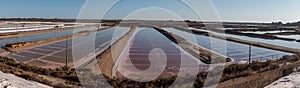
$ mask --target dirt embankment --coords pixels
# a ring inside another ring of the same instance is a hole
[[[76,76],[77,76],[74,69],[68,72],[60,68],[54,69],[46,69],[33,66],[27,64],[21,63],[16,62],[15,60],[4,57],[0,57],[0,69],[2,72],[9,73],[13,74],[19,77],[23,78],[27,80],[31,80],[55,87],[62,88],[76,88],[80,87],[80,84]]]
[[[232,79],[221,83],[220,82],[217,88],[262,88],[267,85],[273,82],[277,79],[281,77],[282,77],[282,72],[279,70],[273,70],[269,71],[253,75],[245,77]],[[271,74],[273,75],[270,75]]]
[[[226,40],[236,42],[250,45],[260,47],[266,48],[270,49],[275,50],[283,51],[291,53],[298,54],[300,53],[300,49],[295,48],[291,48],[282,46],[280,46],[269,44],[258,42],[253,42],[245,40],[243,40],[235,38],[226,37]],[[215,36],[218,37],[220,36]]]
[[[101,54],[97,56],[98,64],[99,68],[100,67],[102,74],[109,78],[112,78],[112,70],[116,60],[119,57],[113,57],[112,52],[112,47],[118,50],[114,50],[114,56],[119,56],[122,52],[124,47],[125,47],[131,36],[133,36],[134,32],[136,31],[137,27],[132,27],[130,31],[124,36],[116,42],[109,48],[106,51]]]
[[[68,30],[75,30],[81,28],[95,26],[99,26],[97,25],[85,25],[83,26],[73,27],[59,28],[55,28],[44,30],[28,31],[22,32],[12,33],[8,33],[0,34],[0,39],[6,38],[17,37],[30,35],[39,34],[51,32],[58,32]],[[101,24],[101,26],[113,26],[116,24],[112,23],[104,23],[106,24]]]
[[[299,55],[297,56],[296,54],[296,57],[291,56],[287,58],[284,58],[278,61],[273,62],[272,64],[280,66],[278,68],[271,70],[264,71],[256,73],[253,74],[253,75],[242,77],[232,79],[219,83],[217,88],[262,88],[272,83],[278,79],[282,77],[286,76],[293,72],[293,71],[299,67],[300,67]]]
[[[210,50],[208,50],[204,48],[194,44],[177,35],[175,35],[166,31],[163,29],[158,27],[154,27],[154,29],[155,29],[161,33],[172,41],[177,44],[185,50],[203,62],[207,64],[216,63],[221,63],[233,61],[231,59],[227,58],[227,57],[214,52]],[[218,60],[212,60],[212,58],[216,58]]]
[[[222,36],[211,34],[207,33],[209,32],[204,32],[199,30],[195,30],[189,31],[187,31],[191,29],[181,28],[175,27],[175,29],[176,29],[190,33],[199,34],[197,35],[202,35],[206,36],[213,37],[225,40],[236,42],[250,45],[250,44],[254,46],[267,48],[269,49],[283,51],[293,53],[298,54],[300,53],[300,49],[292,48],[281,46],[280,46],[269,44],[258,42],[253,42],[245,40],[235,38]]]
[[[237,31],[235,32],[248,31],[256,32],[263,31],[278,31],[291,30],[297,30],[294,28],[284,28],[272,27],[274,28],[270,27],[266,27],[264,28],[260,27],[256,27],[256,29],[251,29],[243,28],[231,30],[226,30],[226,32],[230,32]]]
[[[6,38],[17,37],[30,35],[39,34],[51,32],[58,32],[68,30],[75,30],[79,28],[87,27],[89,26],[81,26],[79,27],[74,27],[60,28],[56,28],[44,30],[40,30],[32,31],[22,32],[12,33],[2,34],[0,35],[0,39]]]
[[[254,32],[259,31],[276,31],[291,30],[297,30],[294,28],[288,28],[272,27],[254,27],[258,29],[247,28],[249,29],[245,28],[243,28],[231,30],[225,30],[225,33],[230,34],[242,36],[252,37],[255,38],[270,39],[275,39],[287,41],[296,41],[295,39],[289,38],[285,38],[279,37],[269,34],[263,34],[247,33],[242,33],[242,31],[250,31]],[[217,32],[221,31],[220,30],[215,28],[210,28],[208,29],[204,27],[193,26],[191,27],[202,29],[209,30]],[[224,32],[223,30],[222,32]]]
[[[87,31],[80,32],[78,33],[68,35],[55,38],[53,38],[45,40],[30,42],[21,42],[10,44],[5,45],[5,49],[8,51],[13,51],[11,52],[17,51],[28,48],[34,47],[40,45],[49,43],[63,40],[75,37],[88,35],[92,33],[99,32],[99,31],[109,29],[113,27],[109,27],[107,28],[101,28],[97,30]]]
[[[0,50],[0,54],[4,52],[6,51],[2,49],[0,49]]]
[[[263,34],[248,33],[244,33],[233,31],[231,32],[227,32],[225,33],[232,34],[242,36],[244,36],[256,38],[269,39],[273,39],[271,40],[275,39],[289,41],[297,41],[294,39],[290,38],[286,38],[278,37],[273,35]]]
[[[259,31],[278,31],[289,30],[293,30],[293,31],[297,29],[293,28],[258,28],[256,29],[241,29],[229,30],[225,30],[225,33],[237,35],[251,37],[255,38],[270,39],[275,39],[289,41],[295,41],[295,39],[287,38],[278,37],[271,34],[263,34],[247,33],[242,33],[242,31],[250,31],[254,32]],[[218,32],[218,30],[216,29],[208,29],[210,30]]]

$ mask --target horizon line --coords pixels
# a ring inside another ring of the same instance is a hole
[[[122,19],[113,18],[103,19],[97,19],[87,18],[83,19],[71,18],[45,18],[39,17],[33,18],[27,17],[29,18],[25,17],[21,18],[15,17],[17,18],[0,18],[0,20],[11,20],[22,19],[20,20],[25,19],[25,20],[28,19],[26,20],[33,19],[38,19],[53,20],[55,19],[60,20],[124,20]],[[289,23],[294,22],[300,22],[298,21],[291,21],[287,22],[279,21],[271,21],[273,22],[267,21],[244,21],[228,20],[223,20],[220,22],[228,23],[232,22],[241,23],[267,23],[278,22],[287,23],[291,22]],[[134,19],[125,19],[129,21],[131,20],[131,21],[189,21],[204,22],[219,22],[217,21],[201,21],[188,19],[180,20],[171,20],[173,19],[167,20],[151,20],[147,19],[147,20],[146,19],[142,20]]]

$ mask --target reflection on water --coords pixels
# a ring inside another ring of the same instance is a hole
[[[105,47],[111,43],[112,38],[117,39],[125,35],[130,29],[130,28],[121,27],[117,29],[120,31],[116,33],[115,32],[116,28],[111,28],[107,30],[100,31],[96,33],[93,33],[87,36],[74,37],[70,39],[68,39],[69,43],[68,54],[68,58],[71,64],[72,61],[76,61],[95,51],[99,48],[101,49]],[[20,62],[30,61],[29,62],[31,65],[40,66],[35,64],[40,64],[41,62],[50,61],[60,63],[65,63],[66,53],[66,40],[62,40],[62,41],[55,42],[40,46],[35,47],[17,52],[10,52],[10,53],[6,55],[6,57],[13,58]],[[73,51],[74,49],[79,50],[80,54],[75,54],[74,56]],[[41,65],[47,65],[52,63],[46,63]],[[34,60],[36,58],[40,58],[36,60]],[[53,67],[60,66],[58,65],[57,65]],[[115,36],[117,37],[113,37],[113,35]]]
[[[254,42],[260,42],[270,44],[279,46],[283,46],[291,48],[296,48],[300,49],[300,45],[299,43],[294,41],[290,42],[291,41],[277,40],[272,40],[264,39],[249,37],[245,36],[241,36],[229,34],[225,34],[225,36],[229,37],[236,38],[244,40],[246,40]],[[199,29],[195,29],[198,30],[204,31],[214,34],[219,35],[223,35],[223,34],[208,30]]]
[[[24,42],[37,41],[49,39],[63,36],[79,32],[84,31],[95,30],[99,28],[95,27],[87,27],[85,28],[81,28],[74,30],[68,30],[57,32],[52,32],[40,34],[36,34],[32,35],[24,36],[19,37],[7,38],[0,40],[0,45],[2,48],[5,44],[9,44],[19,42]]]
[[[211,37],[204,36],[198,35],[194,35],[190,33],[180,31],[173,28],[165,28],[165,30],[177,35],[178,35],[188,40],[205,48],[213,51],[227,56],[236,60],[237,61],[247,61],[249,57],[249,45],[233,42],[219,39]],[[289,55],[290,53],[283,52],[279,51],[262,48],[258,47],[252,46],[251,59],[254,60],[258,60],[273,59],[281,57],[284,55]],[[215,46],[218,45],[218,44],[214,44],[214,42],[215,41],[221,41],[226,42],[226,43],[225,47],[224,44],[219,44],[220,46]],[[211,40],[215,40],[213,41]],[[194,41],[195,40],[197,41]]]

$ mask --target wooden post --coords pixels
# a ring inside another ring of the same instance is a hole
[[[251,62],[251,52],[252,50],[251,49],[252,45],[250,43],[249,48],[249,65]]]
[[[67,71],[68,67],[68,54],[69,42],[68,38],[66,36],[66,51],[65,49],[66,53],[66,57],[65,55],[66,60],[65,67]]]

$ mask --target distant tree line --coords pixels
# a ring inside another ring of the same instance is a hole
[[[291,26],[300,26],[300,21],[296,22],[289,23],[291,22],[289,22],[284,25]]]
[[[51,19],[43,18],[1,18],[0,21],[32,21],[47,22],[74,22],[77,20],[75,19],[61,19],[55,18]]]
[[[300,26],[300,21],[296,22],[290,22],[284,23],[280,21],[278,22],[272,22],[271,25],[284,26]]]
[[[29,21],[44,22],[91,22],[93,23],[106,22],[118,23],[122,21],[123,20],[118,20],[102,19],[103,20],[97,19],[69,19],[53,18],[0,18],[0,21]]]

